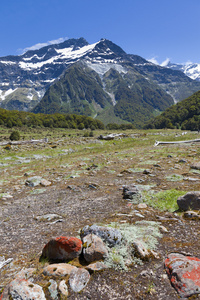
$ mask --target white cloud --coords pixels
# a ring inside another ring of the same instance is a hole
[[[163,67],[167,66],[170,61],[170,58],[166,58],[160,65]]]
[[[193,62],[189,60],[190,61],[185,62],[184,65],[188,66],[192,64],[193,64]]]
[[[30,47],[27,47],[23,49],[20,49],[20,52],[24,53],[29,50],[37,50],[41,48],[49,45],[61,43],[68,39],[67,37],[63,38],[57,38],[59,39],[49,41],[45,43],[38,43]]]
[[[148,59],[148,61],[157,65],[159,65],[159,63],[156,58],[158,57],[153,57],[150,59]]]

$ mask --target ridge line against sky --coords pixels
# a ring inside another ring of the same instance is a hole
[[[199,55],[200,41],[199,35],[200,29],[200,20],[199,16],[200,8],[200,0],[161,0],[114,0],[101,0],[101,2],[97,2],[90,0],[78,0],[74,1],[62,0],[2,0],[0,4],[0,22],[1,26],[0,39],[1,43],[0,52],[0,57],[10,55],[17,55],[31,48],[64,41],[68,38],[78,38],[83,37],[91,44],[97,42],[102,38],[108,39],[115,43],[128,53],[139,55],[147,59],[150,59],[163,64],[170,60],[175,63],[200,62],[200,53]]]

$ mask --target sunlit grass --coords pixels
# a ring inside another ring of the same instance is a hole
[[[149,205],[155,208],[158,208],[159,210],[166,211],[174,212],[174,211],[178,210],[177,200],[179,196],[186,194],[186,191],[181,191],[174,189],[172,189],[170,190],[161,191],[157,193],[151,192],[153,191],[149,192],[144,191],[143,193],[144,201]]]

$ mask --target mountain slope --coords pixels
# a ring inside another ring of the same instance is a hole
[[[84,114],[90,116],[96,116],[105,123],[107,123],[104,116],[108,113],[113,116],[116,122],[117,117],[118,121],[122,120],[140,125],[146,120],[153,116],[156,110],[160,111],[167,108],[173,101],[169,95],[157,87],[152,88],[151,84],[133,70],[129,69],[126,74],[120,73],[115,69],[111,68],[103,75],[88,67],[87,60],[71,65],[61,78],[57,81],[48,89],[40,103],[34,108],[33,112],[37,113],[40,112],[46,113],[59,112]],[[128,85],[128,81],[132,82],[132,86]],[[109,123],[114,120],[108,120]]]
[[[170,62],[165,66],[173,70],[177,70],[181,71],[186,75],[192,79],[195,80],[200,81],[200,64],[196,63],[179,64],[175,64]]]
[[[110,121],[118,120],[118,122],[128,121],[129,122],[142,122],[159,113],[174,103],[181,100],[199,90],[200,90],[200,83],[189,78],[180,71],[173,70],[155,65],[147,61],[143,58],[137,55],[126,54],[120,47],[110,41],[103,39],[98,42],[91,45],[82,38],[78,39],[71,39],[59,44],[52,45],[33,51],[29,51],[20,56],[11,56],[0,58],[0,107],[14,109],[38,112],[71,112],[89,115],[94,117],[97,116],[106,123],[111,115]]]
[[[188,130],[199,130],[200,128],[200,91],[198,91],[191,96],[176,104],[170,107],[160,115],[158,116],[147,125],[147,128],[155,128],[159,129],[164,128],[177,128],[181,127],[181,129]]]

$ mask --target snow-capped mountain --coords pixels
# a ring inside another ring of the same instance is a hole
[[[60,44],[50,45],[37,50],[28,51],[22,55],[16,56],[0,57],[0,106],[7,109],[14,109],[39,112],[47,112],[49,113],[57,111],[68,112],[75,112],[95,116],[100,114],[103,110],[107,109],[107,114],[111,112],[117,118],[132,122],[133,120],[130,115],[134,115],[134,107],[143,115],[149,116],[165,109],[172,104],[189,96],[200,89],[200,82],[191,79],[182,72],[176,70],[156,65],[137,55],[127,54],[120,47],[108,40],[103,39],[96,43],[90,45],[85,39],[70,39]]]
[[[187,76],[194,80],[196,80],[200,81],[200,64],[196,63],[178,64],[174,64],[170,62],[165,66],[173,70],[177,70],[181,71]]]

